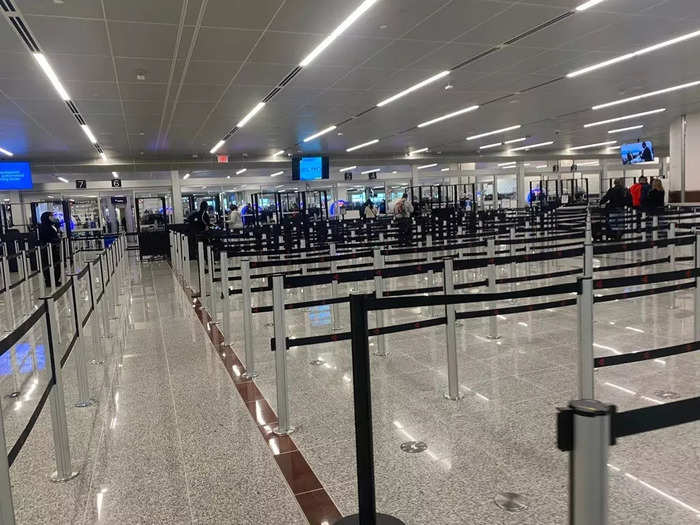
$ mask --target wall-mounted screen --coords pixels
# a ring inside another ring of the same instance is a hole
[[[645,162],[652,162],[654,159],[654,153],[652,141],[644,141],[637,143],[623,144],[621,147],[621,154],[623,165],[627,165]]]
[[[31,174],[30,164],[26,162],[0,162],[0,191],[7,190],[25,190],[33,188],[33,184]]]
[[[293,157],[292,162],[292,180],[307,181],[320,180],[329,178],[329,161],[328,157]]]

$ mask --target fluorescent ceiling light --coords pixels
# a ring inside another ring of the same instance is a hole
[[[243,168],[235,172],[236,175],[239,175],[247,171],[247,168]]]
[[[516,161],[512,161],[510,162],[509,162],[498,164],[499,167],[515,165],[516,163]]]
[[[450,171],[450,168],[449,167],[441,169],[441,172],[445,172]]]
[[[613,140],[614,141],[609,141],[579,146],[573,147],[568,148],[569,151],[573,151],[585,149],[589,149],[603,146],[612,145],[617,143],[617,141]]]
[[[306,67],[335,40],[344,32],[361,16],[379,0],[365,0],[335,29],[308,55],[298,64],[302,67]]]
[[[382,101],[377,104],[377,107],[382,107],[417,90],[438,80],[450,74],[450,71],[443,71],[400,92],[393,96]]]
[[[367,174],[379,172],[382,170],[378,168],[374,169],[372,169],[364,171],[361,172],[362,175]]]
[[[59,176],[58,178],[57,176],[58,180],[59,180],[64,183],[69,183],[69,181],[68,180],[64,178]]]
[[[651,92],[606,103],[598,105],[592,107],[593,110],[597,110],[617,105],[652,97],[658,95],[676,91],[689,88],[700,85],[700,80],[667,88]]]
[[[281,175],[285,172],[284,171],[281,171],[274,173],[269,176],[271,177],[276,177]]]
[[[430,163],[432,164],[421,165],[423,166],[418,166],[417,169],[420,170],[429,168],[434,167],[438,165],[437,163]]]
[[[83,124],[84,125],[80,125],[81,128],[84,132],[91,142],[93,144],[97,144],[98,141],[90,129],[87,125]]]
[[[513,130],[518,129],[522,127],[522,125],[515,125],[509,127],[487,132],[472,136],[465,138],[469,141],[493,135],[502,133]]]
[[[428,147],[424,147],[416,150],[409,151],[408,155],[410,156],[411,155],[417,154],[429,151],[429,149]]]
[[[418,128],[426,127],[435,123],[448,119],[470,112],[477,110],[479,107],[478,105],[474,105],[469,107],[453,112],[431,120],[418,124]]]
[[[549,167],[545,164],[546,165],[537,165],[536,164],[535,169],[541,169]]]
[[[611,146],[607,149],[613,150],[622,148],[621,147],[621,145],[616,145],[618,146]]]
[[[265,102],[259,102],[237,125],[238,128],[242,128],[265,106]]]
[[[190,173],[186,173],[183,178],[183,180],[188,180],[186,179],[190,178],[191,173],[190,175]]]
[[[598,166],[599,164],[600,163],[596,160],[592,161],[588,161],[584,162],[576,163],[576,166],[580,167],[583,166]]]
[[[379,139],[375,139],[370,141],[354,146],[350,148],[346,149],[346,152],[351,152],[371,145],[375,144],[379,142]]]
[[[623,55],[577,70],[567,74],[567,78],[572,78],[624,61],[664,48],[696,37],[700,36],[700,30],[694,32],[679,36],[667,41],[661,42],[645,48]]]
[[[511,149],[510,151],[512,152],[521,151],[526,151],[530,149],[548,146],[554,144],[554,141],[548,141],[546,142],[538,143]]]
[[[107,157],[105,153],[101,152],[100,151],[99,155],[102,159],[102,160],[106,161],[107,159]]]
[[[278,151],[271,156],[276,157],[286,152],[284,151],[286,150],[280,150]]]
[[[45,56],[41,53],[33,53],[34,57],[44,72],[51,82],[53,86],[63,101],[69,101],[70,97],[65,89],[62,85],[56,74],[47,60]]]
[[[586,124],[585,123],[584,128],[594,127],[611,123],[620,121],[629,120],[641,117],[659,113],[666,111],[666,108],[662,108],[653,110],[629,115],[605,120]]]
[[[6,149],[2,148],[0,148],[0,153],[1,153],[7,156],[12,157],[13,155],[13,153]]]
[[[113,171],[112,174],[113,178],[119,178],[119,174],[118,173]]]
[[[489,149],[501,146],[504,144],[500,142],[497,143],[495,143],[482,146],[479,148],[480,150],[485,149]]]
[[[312,135],[308,137],[303,140],[304,143],[311,141],[327,133],[336,129],[336,125],[333,125]]]
[[[527,139],[526,137],[522,137],[522,138],[515,139],[504,141],[504,144],[508,145],[509,144],[517,143],[526,141]]]
[[[636,126],[624,127],[626,128],[621,128],[610,130],[609,129],[608,134],[620,133],[621,132],[633,130],[638,129],[640,129],[644,127],[644,125],[634,125]]]
[[[605,0],[589,0],[584,3],[576,7],[576,11],[583,11],[587,9],[603,2]]]
[[[351,166],[343,168],[342,168],[337,171],[341,172],[345,172],[353,170],[357,168],[357,166]]]
[[[225,143],[225,141],[224,140],[220,140],[210,151],[209,153],[212,154],[216,153]]]

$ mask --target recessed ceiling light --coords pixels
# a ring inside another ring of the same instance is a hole
[[[469,141],[489,136],[502,133],[513,130],[518,129],[522,127],[522,125],[516,125],[504,128],[475,135],[465,138]]]
[[[336,129],[336,125],[333,125],[326,128],[304,139],[303,140],[304,143],[311,141],[327,133]]]
[[[603,2],[605,0],[589,0],[584,3],[576,7],[576,11],[583,11],[587,9]]]
[[[607,149],[611,150],[620,149],[621,147],[621,145],[616,145],[618,146],[611,146]]]
[[[611,134],[640,129],[644,127],[644,125],[634,125],[636,126],[624,127],[626,128],[621,128],[610,130],[609,129],[608,134]]]
[[[119,178],[119,174],[117,172],[113,171],[112,174],[113,178]]]
[[[33,53],[34,57],[44,72],[63,101],[69,101],[70,97],[58,78],[58,77],[45,57],[42,53]]]
[[[521,151],[528,151],[526,150],[542,147],[548,146],[554,144],[554,141],[548,141],[546,142],[538,143],[511,149],[510,151],[512,152]]]
[[[508,145],[510,144],[522,142],[526,141],[527,139],[526,137],[522,137],[522,138],[515,139],[504,141],[504,144]]]
[[[264,108],[266,102],[259,102],[242,120],[238,122],[237,127],[242,128],[260,111]]]
[[[408,155],[410,156],[413,155],[429,151],[429,148],[427,147],[409,151]]]
[[[651,46],[629,53],[580,69],[567,74],[567,78],[573,78],[611,65],[637,57],[678,43],[700,36],[700,30],[679,36],[669,40],[655,44]]]
[[[501,163],[497,165],[500,167],[511,166],[516,164],[516,161],[512,161],[511,162]]]
[[[274,173],[269,176],[271,177],[276,177],[281,175],[284,174],[284,171],[281,171]]]
[[[479,109],[479,105],[475,105],[447,114],[425,122],[418,124],[418,128],[426,127],[438,122],[458,116]]]
[[[354,146],[350,148],[346,149],[346,152],[351,152],[371,145],[375,144],[379,142],[379,139],[373,139],[373,140]]]
[[[209,153],[212,154],[216,153],[225,143],[225,141],[223,140],[219,140],[216,145],[211,149]]]
[[[353,170],[357,168],[357,166],[351,166],[347,167],[339,169],[339,172],[347,172]]]
[[[454,88],[455,87],[451,84],[447,84],[444,88],[446,90],[450,90]]]
[[[186,179],[190,178],[191,173],[190,175],[190,173],[186,173],[183,178],[183,180],[188,180]]]
[[[64,183],[68,183],[69,182],[66,178],[62,177],[58,176],[60,177],[56,177],[59,178],[57,179]]]
[[[278,151],[272,155],[272,157],[276,157],[280,155],[285,153],[285,150],[280,150]]]
[[[391,174],[394,174],[399,173],[395,170],[391,172],[393,173]]]
[[[416,169],[421,170],[426,169],[437,166],[439,164],[437,163],[430,163],[432,164],[428,164],[419,166],[418,165]]]
[[[321,53],[355,22],[362,15],[379,0],[365,0],[337,27],[307,56],[298,64],[302,67],[306,67]]]
[[[597,110],[625,103],[639,100],[658,95],[694,87],[700,85],[700,81],[696,81],[687,83],[639,95],[618,100],[598,105],[592,107],[593,110]]]
[[[146,80],[146,76],[145,72],[137,72],[136,77],[136,79],[140,81],[144,81]]]
[[[225,178],[229,179],[232,177],[229,175]]]
[[[381,30],[384,30],[388,28],[388,25],[387,24],[383,24],[379,26],[380,31]]]
[[[367,170],[364,171],[361,171],[361,174],[365,174],[376,173],[381,171],[381,169],[377,168],[373,169]]]
[[[99,156],[103,159],[101,160],[107,161],[107,157],[105,153],[101,152],[100,151]]]
[[[449,167],[441,169],[441,172],[445,172],[450,171],[450,168]]]
[[[441,72],[410,87],[378,103],[376,107],[382,107],[415,91],[440,79],[450,74],[450,71],[446,70]]]
[[[13,153],[6,149],[2,148],[0,148],[0,153],[1,153],[7,156],[12,157],[13,155]]]
[[[90,129],[87,125],[84,124],[80,126],[81,128],[89,139],[92,144],[96,144],[98,142],[94,135]]]
[[[576,166],[580,167],[585,166],[598,166],[599,164],[600,163],[596,160],[593,161],[579,162],[576,163]]]
[[[573,147],[568,148],[569,151],[573,151],[585,149],[589,149],[604,146],[612,145],[617,143],[617,141],[613,140],[614,141],[609,141],[579,146]]]
[[[236,175],[239,175],[247,171],[247,168],[243,168],[235,172]]]
[[[549,167],[546,164],[544,165],[538,165],[534,166],[536,170],[537,169],[543,169]]]
[[[489,149],[498,147],[504,145],[500,142],[496,143],[495,143],[482,146],[479,148],[480,150],[485,149]]]
[[[666,111],[666,107],[658,109],[630,115],[618,117],[601,121],[585,124],[584,128],[594,127],[611,123],[621,121],[633,119],[649,115],[660,113]]]

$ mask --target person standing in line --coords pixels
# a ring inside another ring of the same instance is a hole
[[[394,204],[394,215],[398,223],[399,235],[400,245],[407,246],[411,244],[411,229],[412,225],[411,221],[411,217],[414,211],[414,208],[405,192],[400,199]]]
[[[238,207],[235,205],[230,206],[230,212],[228,220],[229,230],[236,230],[243,229],[243,225],[241,213],[238,211]]]
[[[614,180],[614,184],[600,201],[601,206],[607,204],[606,209],[607,215],[608,229],[616,240],[620,240],[624,232],[624,220],[625,208],[632,205],[632,199],[630,193],[625,186],[623,177]]]
[[[51,245],[55,282],[57,287],[61,285],[60,279],[61,273],[61,248],[58,222],[51,211],[46,211],[41,216],[41,222],[38,229],[40,243],[42,247],[41,252],[44,279],[46,287],[51,287],[50,274],[50,270],[48,256],[48,245]]]
[[[638,182],[634,184],[630,187],[629,191],[631,195],[632,202],[632,206],[637,209],[645,207],[645,202],[648,194],[651,189],[651,186],[648,182],[646,177],[643,175],[639,177]]]
[[[649,192],[645,201],[645,208],[651,213],[657,212],[665,206],[665,191],[661,179],[655,178],[652,182],[651,189]]]
[[[364,212],[364,216],[365,220],[373,219],[377,218],[377,211],[372,202],[369,198],[365,203]]]

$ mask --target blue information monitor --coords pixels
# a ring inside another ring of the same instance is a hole
[[[292,163],[292,180],[309,181],[320,180],[329,178],[329,162],[328,157],[322,157],[294,157]]]
[[[33,184],[31,175],[30,164],[26,162],[0,162],[0,191],[7,190],[24,190],[33,188]]]

